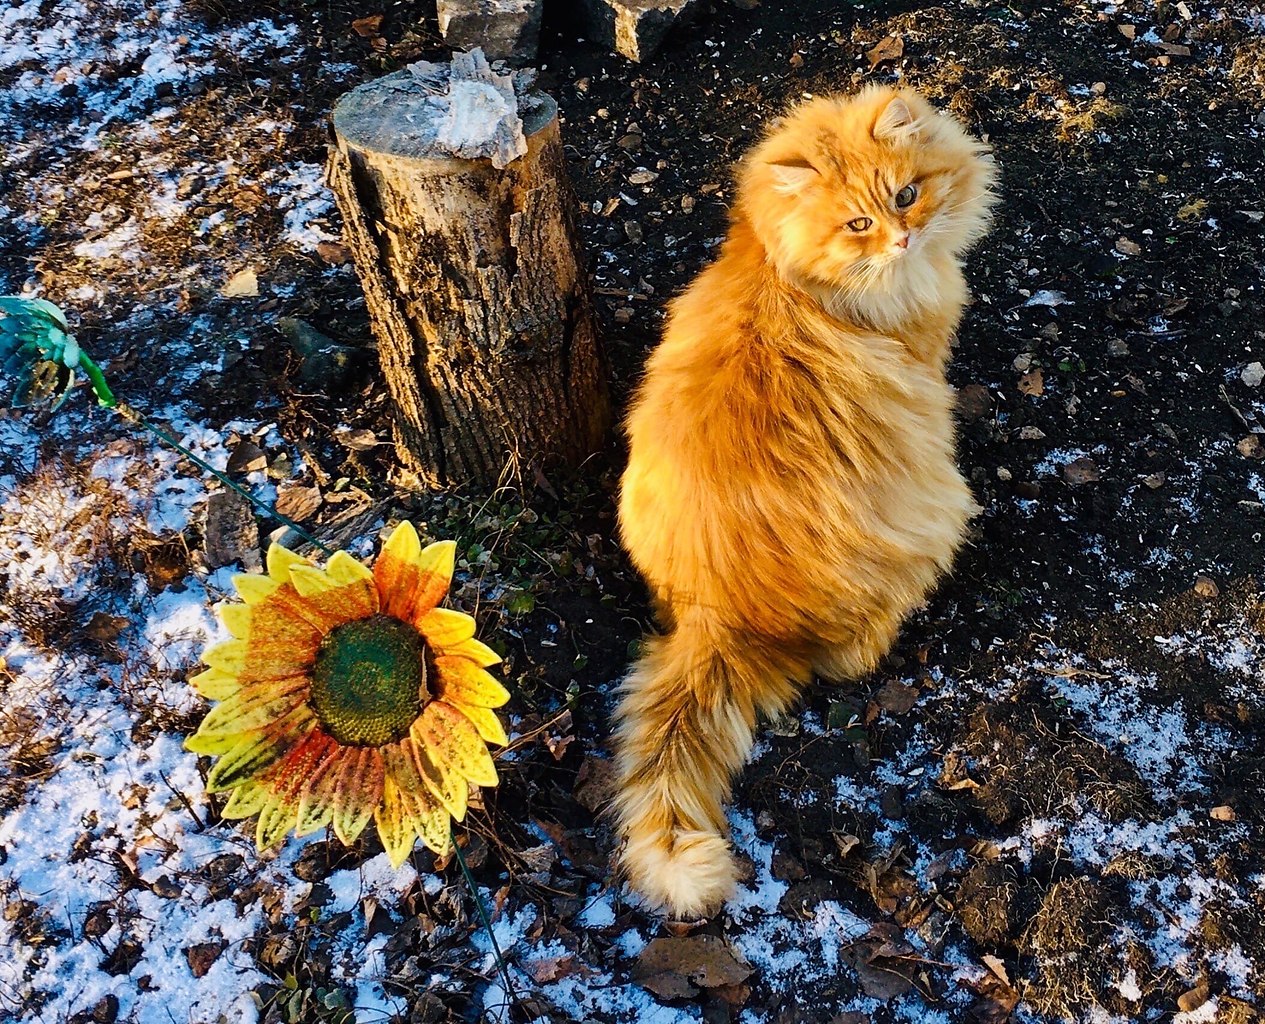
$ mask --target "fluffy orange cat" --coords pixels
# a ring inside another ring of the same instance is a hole
[[[780,714],[815,673],[836,680],[864,675],[889,648],[902,621],[949,567],[976,506],[954,462],[953,391],[943,371],[967,295],[960,257],[986,231],[996,173],[985,147],[911,91],[872,87],[854,96],[812,99],[782,119],[741,163],[731,227],[719,258],[677,299],[627,420],[631,457],[621,485],[620,522],[623,542],[650,587],[667,635],[652,639],[624,685],[617,732],[618,792],[614,802],[628,880],[648,899],[675,917],[716,910],[733,891],[738,868],[727,844],[724,809],[733,776],[748,758],[757,718]]]

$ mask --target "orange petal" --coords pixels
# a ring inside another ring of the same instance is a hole
[[[374,574],[383,612],[403,621],[411,621],[415,603],[414,596],[417,586],[417,561],[421,551],[420,541],[413,525],[406,521],[398,525],[384,544],[374,566]]]
[[[429,703],[414,726],[420,728],[424,750],[432,763],[441,764],[478,786],[495,786],[498,782],[494,765],[484,742],[470,721],[447,704],[437,700]]]
[[[415,623],[444,599],[450,587],[455,566],[455,541],[441,541],[430,545],[423,549],[417,559],[418,575],[412,614]]]
[[[475,621],[471,616],[455,610],[443,608],[433,608],[422,616],[416,623],[417,627],[436,654],[444,654],[448,648],[473,638],[475,631]]]
[[[211,770],[206,786],[208,793],[231,789],[249,779],[273,764],[315,726],[315,717],[305,704],[301,704],[287,716],[270,728],[241,736],[241,743],[223,755]]]
[[[488,646],[474,638],[448,648],[440,653],[449,656],[461,656],[473,661],[478,667],[485,668],[499,664],[502,660],[500,656]]]
[[[437,694],[444,699],[477,706],[493,708],[503,706],[510,698],[510,692],[488,673],[468,659],[461,657],[442,656],[434,659],[436,674],[435,686]]]
[[[314,770],[301,791],[295,834],[302,837],[323,827],[331,821],[334,813],[338,782],[345,759],[355,748],[345,748],[335,743],[325,759]]]
[[[344,756],[335,794],[333,824],[336,835],[346,845],[353,844],[371,819],[382,797],[384,774],[384,766],[381,754],[375,747],[361,747]]]
[[[468,718],[485,741],[497,746],[506,746],[509,741],[502,724],[494,711],[487,708],[463,704],[453,701],[446,701],[464,716]]]

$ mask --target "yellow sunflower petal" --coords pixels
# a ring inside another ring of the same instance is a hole
[[[404,621],[411,621],[414,609],[418,567],[417,562],[421,552],[420,540],[412,524],[406,521],[398,525],[384,544],[373,568],[376,584],[380,597],[383,612]]]
[[[442,608],[433,608],[418,620],[417,627],[431,646],[438,653],[446,653],[445,649],[473,638],[475,631],[475,620],[470,616],[458,611]]]
[[[243,604],[229,603],[219,605],[219,617],[234,638],[245,640],[249,638],[252,613],[250,606]]]
[[[194,733],[186,738],[183,745],[185,749],[196,754],[212,756],[217,756],[226,754],[240,744],[249,740],[253,734],[240,733],[228,734],[204,735],[200,733]]]
[[[256,829],[256,846],[262,852],[280,843],[296,822],[296,807],[294,801],[282,795],[273,795],[260,811]]]
[[[371,570],[345,552],[340,550],[334,553],[329,560],[325,570],[330,579],[339,585],[344,585],[371,582],[374,578]]]
[[[443,699],[476,706],[493,708],[503,706],[510,698],[509,691],[483,669],[464,657],[441,656],[434,659],[436,691]]]
[[[315,717],[306,705],[301,705],[271,728],[242,736],[239,744],[224,754],[211,770],[206,786],[208,793],[234,788],[273,764],[301,739],[315,724]]]
[[[294,677],[290,679],[245,688],[216,705],[205,717],[196,734],[202,737],[248,733],[263,729],[281,719],[299,704],[307,699],[309,686],[305,677]]]
[[[229,798],[221,812],[221,817],[228,819],[246,818],[258,813],[269,799],[269,793],[263,786],[253,780],[249,780],[232,790]]]
[[[473,661],[478,667],[485,668],[500,664],[502,660],[500,656],[488,646],[475,639],[470,639],[448,648],[442,653],[449,656],[461,656]]]
[[[408,857],[414,845],[416,832],[412,818],[411,807],[407,806],[394,779],[388,775],[384,781],[381,801],[374,814],[379,837],[393,867],[398,869]]]
[[[340,586],[336,583],[322,570],[312,564],[295,565],[290,568],[290,582],[301,598],[307,598],[316,597]]]
[[[427,847],[439,856],[446,856],[451,848],[451,818],[447,810],[436,798],[426,791],[421,791],[405,795],[405,801],[412,804],[412,815],[416,834]]]
[[[417,559],[418,573],[413,609],[414,622],[419,622],[422,617],[441,602],[449,590],[455,567],[456,543],[450,540],[434,543],[423,549]]]
[[[374,747],[361,747],[346,756],[338,780],[332,821],[336,835],[346,846],[354,843],[371,819],[382,797],[384,769],[381,753]]]
[[[279,584],[290,583],[290,571],[293,566],[300,565],[311,565],[309,561],[296,553],[274,542],[269,547],[266,558],[266,566],[268,575]]]
[[[314,769],[311,776],[305,784],[300,797],[296,830],[296,835],[301,836],[309,834],[328,824],[333,819],[338,782],[344,759],[352,750],[336,745],[324,761]]]
[[[241,685],[237,675],[217,668],[212,668],[190,677],[188,681],[201,696],[209,700],[221,701],[240,691]]]
[[[469,787],[464,777],[441,758],[426,749],[426,733],[419,718],[411,727],[412,750],[418,773],[425,783],[426,787],[455,820],[460,821],[464,819],[468,803]]]
[[[420,728],[424,750],[432,763],[443,764],[476,785],[495,786],[498,781],[494,765],[484,742],[470,721],[450,706],[440,701],[432,701],[426,707],[416,723]]]
[[[449,700],[445,703],[450,703],[454,708],[471,721],[482,738],[487,742],[497,746],[506,746],[509,741],[502,724],[493,710],[487,708],[464,704]]]
[[[235,639],[210,646],[203,653],[202,660],[208,667],[221,670],[226,673],[238,674],[246,664],[246,644],[241,640]]]
[[[273,594],[280,584],[275,580],[267,576],[258,574],[238,574],[233,577],[232,581],[240,596],[247,605],[257,604]]]
[[[406,737],[397,743],[383,750],[388,778],[395,780],[409,822],[410,834],[418,836],[427,847],[440,854],[445,854],[449,838],[451,818],[447,809],[428,790],[418,768],[415,745],[410,737]],[[457,779],[462,793],[469,791],[463,780]]]

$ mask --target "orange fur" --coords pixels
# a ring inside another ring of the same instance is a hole
[[[784,710],[814,672],[836,680],[865,674],[891,645],[901,622],[949,567],[975,506],[954,462],[953,397],[943,369],[967,294],[959,259],[986,228],[995,171],[983,146],[912,92],[873,87],[854,96],[813,99],[791,112],[740,164],[737,206],[721,256],[672,304],[669,322],[629,413],[630,460],[622,482],[620,521],[623,542],[654,595],[669,635],[653,640],[625,683],[617,733],[619,786],[614,808],[624,841],[623,864],[632,886],[673,915],[692,916],[716,909],[732,892],[737,870],[727,844],[724,810],[732,778],[748,758],[757,719]],[[895,197],[911,182],[919,189],[914,201],[899,209]]]

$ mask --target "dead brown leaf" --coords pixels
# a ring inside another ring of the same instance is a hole
[[[372,38],[377,36],[384,17],[382,13],[353,20],[352,27],[356,34],[365,38]]]
[[[712,989],[740,985],[752,972],[752,968],[737,956],[722,938],[711,935],[657,937],[643,949],[633,972],[633,979],[653,993],[665,999],[690,998],[698,994],[700,989]]]
[[[903,56],[904,50],[903,37],[898,34],[885,36],[873,48],[865,53],[872,69],[885,62],[898,60]]]
[[[1041,396],[1044,391],[1044,379],[1042,369],[1036,368],[1023,375],[1018,382],[1018,387],[1022,394],[1032,396]]]

